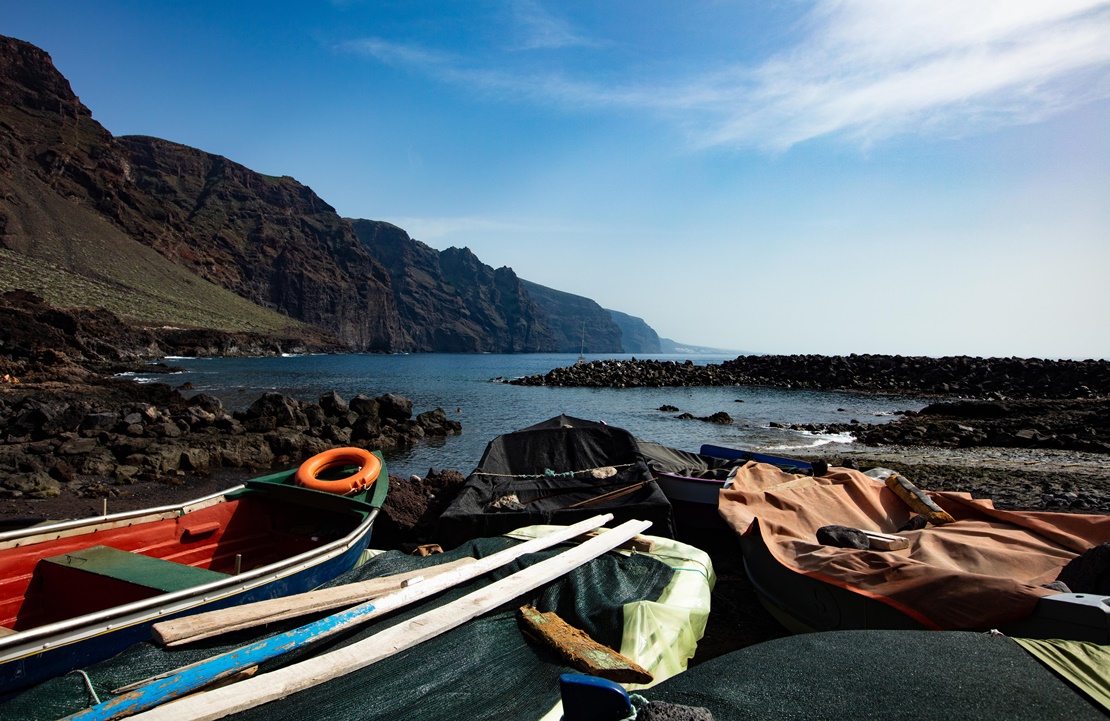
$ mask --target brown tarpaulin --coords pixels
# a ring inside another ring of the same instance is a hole
[[[929,628],[972,629],[998,627],[1030,616],[1039,597],[1057,593],[1039,586],[1054,580],[1067,562],[1092,546],[1110,540],[1110,516],[1033,512],[1012,512],[995,509],[990,500],[973,500],[968,493],[928,493],[934,501],[956,519],[954,523],[899,534],[910,540],[909,549],[889,552],[838,548],[817,544],[816,529],[828,525],[842,525],[875,532],[896,533],[913,513],[885,484],[854,470],[834,468],[818,479],[788,474],[771,465],[749,463],[739,470],[731,487],[720,492],[719,513],[737,533],[759,532],[774,558],[789,569],[891,605]]]

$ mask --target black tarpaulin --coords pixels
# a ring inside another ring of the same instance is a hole
[[[634,437],[624,429],[562,415],[490,441],[477,468],[471,473],[463,489],[439,519],[439,541],[451,546],[470,538],[498,535],[523,526],[546,523],[568,525],[600,513],[613,513],[614,524],[635,518],[653,522],[649,534],[674,537],[670,503],[656,484]],[[598,498],[610,492],[616,497]]]

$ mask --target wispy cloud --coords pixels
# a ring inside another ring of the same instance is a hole
[[[720,90],[719,122],[702,136],[707,144],[756,144],[781,149],[825,134],[844,133],[866,143],[901,133],[928,130],[960,134],[991,125],[1032,122],[1110,92],[1110,2],[1087,0],[967,2],[856,0],[841,2],[826,0],[816,5],[801,43],[753,69],[740,69],[732,87],[710,83],[704,90]]]
[[[817,0],[797,28],[796,42],[756,64],[735,64],[725,57],[699,75],[681,80],[630,78],[622,83],[599,83],[593,78],[492,63],[374,39],[358,41],[346,47],[388,63],[405,65],[445,82],[461,84],[490,93],[575,108],[623,107],[640,111],[655,111],[680,120],[699,145],[783,149],[821,136],[843,136],[866,145],[904,132],[961,135],[1000,125],[1035,122],[1083,103],[1110,96],[1110,0],[899,0]],[[514,5],[521,27],[529,27],[530,47],[568,47],[584,43],[569,26],[547,14],[535,1],[527,0]]]
[[[560,48],[594,45],[594,43],[574,29],[570,23],[551,14],[535,0],[517,0],[511,4],[513,15],[520,35],[515,48],[523,50]]]

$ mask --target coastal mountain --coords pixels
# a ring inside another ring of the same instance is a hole
[[[621,330],[610,313],[590,299],[553,289],[522,279],[523,286],[548,317],[555,336],[555,352],[568,353],[624,353]]]
[[[308,187],[291,178],[263,175],[224,157],[162,139],[139,136],[114,137],[96,121],[45,52],[27,42],[0,36],[0,291],[29,290],[54,307],[102,308],[141,328],[180,327],[251,333],[320,349],[397,352],[650,352],[658,336],[641,320],[604,309],[591,300],[521,280],[509,267],[491,268],[464,247],[438,251],[409,237],[404,230],[380,221],[345,219]]]
[[[621,330],[623,352],[628,353],[662,353],[661,339],[658,335],[643,319],[614,310],[608,309],[607,311]]]
[[[510,267],[494,269],[483,263],[468,249],[449,248],[441,252],[411,238],[403,229],[383,221],[350,220],[358,239],[389,274],[394,300],[404,326],[416,347],[448,352],[490,352],[499,353],[551,351],[555,340],[546,317]]]

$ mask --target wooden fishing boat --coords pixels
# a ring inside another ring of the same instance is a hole
[[[814,466],[810,462],[755,452],[706,444],[701,446],[696,463],[692,462],[689,467],[681,470],[655,472],[658,482],[670,500],[711,506],[715,514],[720,490],[727,486],[737,467],[747,462],[767,463],[783,469],[799,473],[812,472]]]
[[[655,482],[631,432],[602,423],[561,415],[535,425],[493,439],[461,490],[438,520],[436,541],[451,548],[468,539],[493,536],[533,524],[571,524],[600,512],[612,513],[617,521],[636,519],[653,521],[653,535],[675,536],[670,503]]]
[[[751,451],[704,444],[696,454],[679,451],[654,443],[638,441],[640,452],[645,456],[658,484],[672,505],[679,527],[708,527],[722,530],[728,528],[717,512],[719,492],[729,485],[738,467],[748,462],[768,463],[786,471],[813,475],[814,463]],[[828,466],[817,470],[818,476]]]
[[[310,590],[354,567],[369,541],[372,528],[388,489],[388,475],[379,453],[374,452],[378,473],[367,488],[359,470],[352,495],[301,487],[296,480],[297,469],[257,478],[222,492],[185,503],[38,526],[0,533],[0,696],[110,657],[124,648],[150,637],[150,626],[157,620]]]

